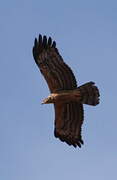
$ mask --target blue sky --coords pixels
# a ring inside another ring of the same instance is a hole
[[[105,180],[116,179],[117,155],[117,145],[116,141],[117,135],[116,103],[117,91],[117,85],[116,81],[117,73],[117,2],[114,0],[90,0],[86,1],[76,0],[72,1],[62,0],[56,1],[52,0],[48,1],[28,0],[13,0],[9,1],[3,0],[0,3],[0,45],[1,49],[0,56],[0,80],[1,84],[0,89],[0,179],[5,180],[46,180],[44,179],[55,180],[65,179],[69,180],[73,179],[84,180]],[[85,106],[85,119],[82,133],[85,144],[81,149],[70,147],[56,139],[53,134],[54,124],[54,110],[52,105],[40,105],[42,99],[48,96],[49,92],[47,85],[34,62],[32,55],[32,48],[34,39],[39,33],[51,36],[57,42],[57,46],[66,63],[70,65],[80,85],[91,80],[97,83],[100,90],[101,98],[101,104],[95,107]]]

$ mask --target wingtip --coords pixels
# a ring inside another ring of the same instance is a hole
[[[45,35],[41,36],[43,35],[39,34],[38,39],[36,37],[34,41],[34,46],[37,47],[37,44],[43,46],[45,49],[46,46],[56,48],[56,42],[51,40],[53,39],[50,37],[46,38],[48,37]]]
[[[75,143],[77,144],[80,149],[81,147],[81,146],[80,142]]]
[[[54,49],[56,46],[56,42],[54,40],[52,46]]]
[[[51,46],[52,44],[52,38],[50,36],[48,39],[48,46]]]
[[[35,48],[37,45],[37,38],[35,38],[34,43]]]
[[[45,34],[43,37],[43,46],[46,47],[47,45],[47,38]]]
[[[82,145],[84,145],[84,141],[81,139],[79,140]]]
[[[39,44],[42,44],[42,35],[40,33],[38,38]]]
[[[55,51],[57,52],[57,49],[54,47],[56,47],[56,43],[54,40],[53,42],[51,37],[46,38],[48,37],[46,35],[42,35],[40,34],[39,33],[38,38],[35,38],[34,43],[34,45],[32,51],[34,59],[36,60],[38,56],[42,53],[44,49],[46,50],[50,48],[55,48]]]

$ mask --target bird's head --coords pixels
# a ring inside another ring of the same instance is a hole
[[[43,100],[41,104],[48,104],[53,103],[53,99],[54,100],[52,96],[49,96]]]

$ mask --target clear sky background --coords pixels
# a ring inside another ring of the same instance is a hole
[[[117,97],[117,6],[117,0],[78,0],[61,0],[57,1],[53,0],[48,1],[32,0],[1,0],[0,3],[0,180],[7,180],[68,180],[74,179],[83,180],[108,180],[117,178],[117,107],[116,103]],[[54,126],[54,110],[52,105],[40,105],[42,99],[48,96],[49,92],[47,85],[44,79],[41,75],[32,57],[32,48],[34,39],[39,33],[51,36],[57,42],[57,46],[64,59],[71,67],[80,85],[91,80],[97,83],[100,90],[101,98],[100,105],[95,107],[85,106],[85,118],[82,135],[85,143],[81,149],[71,147],[55,138],[53,134]]]

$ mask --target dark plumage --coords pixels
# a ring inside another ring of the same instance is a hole
[[[39,40],[35,39],[33,50],[33,55],[34,59],[46,81],[49,87],[51,94],[50,96],[43,101],[43,103],[47,104],[48,103],[52,103],[54,104],[55,112],[55,126],[54,135],[62,141],[67,143],[68,145],[72,145],[75,147],[79,146],[80,148],[83,143],[83,141],[81,135],[81,129],[83,122],[84,119],[83,104],[93,105],[94,106],[98,104],[99,102],[99,93],[98,89],[95,85],[95,83],[91,82],[85,84],[79,87],[77,87],[77,83],[74,75],[71,69],[63,60],[56,47],[56,42],[52,41],[51,37],[47,38],[46,36],[43,36],[43,38],[40,34],[38,39]]]

